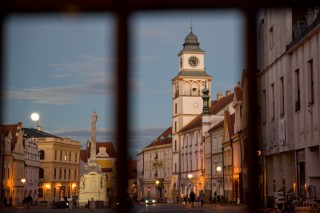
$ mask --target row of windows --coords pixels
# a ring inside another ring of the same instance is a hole
[[[203,168],[203,160],[201,157],[200,162],[200,168],[199,165],[199,161],[196,157],[195,162],[195,167],[193,167],[193,163],[192,159],[188,161],[187,159],[183,159],[181,160],[182,164],[182,172],[197,170],[202,170]]]
[[[69,153],[66,151],[62,152],[64,151],[60,150],[59,155],[59,160],[62,161],[67,161],[71,162],[72,158],[72,154],[71,150]],[[40,160],[44,160],[45,158],[45,151],[43,150],[41,150],[39,151],[40,155]],[[57,160],[58,154],[58,150],[55,150],[54,155],[54,160]],[[74,155],[75,156],[74,161],[75,162],[77,162],[78,157],[78,153],[76,151]]]
[[[279,104],[279,113],[281,117],[285,115],[285,92],[284,77],[280,77],[279,82],[279,90],[275,89],[276,86],[273,82],[270,86],[270,117],[271,121],[275,119],[276,113],[276,91],[279,91],[279,98],[278,96]],[[314,88],[314,78],[313,61],[312,59],[307,62],[307,85],[306,89],[307,95],[307,103],[309,107],[314,104],[315,93]],[[294,72],[294,108],[296,112],[300,111],[301,103],[301,77],[300,70],[296,69]],[[265,105],[269,102],[267,102],[266,90],[262,90],[262,98],[264,109],[262,113],[262,120],[265,124],[266,120],[266,109],[269,108]]]
[[[65,169],[59,168],[61,169],[54,168],[54,179],[71,179],[71,177],[72,169]],[[77,169],[74,169],[73,174],[73,179],[76,179],[77,177]]]

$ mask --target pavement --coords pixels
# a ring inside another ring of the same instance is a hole
[[[59,209],[53,209],[52,207],[48,207],[32,206],[31,208],[21,207],[4,207],[0,208],[0,212],[3,213],[39,213],[43,212],[48,213],[57,213],[57,212],[61,213],[61,211],[68,213],[87,213],[91,212],[100,213],[109,213],[114,212],[115,208],[103,208],[89,209],[85,208]],[[218,209],[218,212],[227,212],[240,213],[244,213],[248,211],[248,207],[244,205],[233,205],[211,204],[204,204],[202,208],[200,203],[195,203],[194,207],[195,209],[194,210],[198,209],[202,209],[205,210],[209,212],[216,212]],[[141,207],[146,205],[143,203],[139,204],[134,204],[133,208],[137,208],[137,210],[141,209]],[[175,206],[176,205],[191,206],[191,204],[155,204],[158,205],[171,205]]]

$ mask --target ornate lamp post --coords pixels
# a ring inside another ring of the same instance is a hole
[[[219,165],[216,169],[218,177],[219,188],[217,189],[219,189],[218,192],[218,198],[219,196],[218,201],[220,201],[220,184],[221,180],[220,179],[220,174],[221,170],[222,170],[220,166]]]
[[[160,182],[159,180],[156,180],[156,186],[157,192],[159,189],[159,198],[160,200],[162,196],[161,193],[161,186],[159,186]],[[158,192],[155,194],[158,195]],[[158,197],[157,195],[156,197]]]
[[[193,175],[190,173],[187,175],[190,182],[189,186],[188,187],[188,193],[187,191],[188,194],[186,195],[189,195],[191,191],[191,189],[189,188],[194,187],[192,185],[192,181]],[[190,191],[190,192],[189,193],[189,191]]]

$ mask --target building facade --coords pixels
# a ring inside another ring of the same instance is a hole
[[[150,144],[142,150],[143,158],[143,180],[138,178],[141,187],[141,198],[149,197],[158,199],[159,201],[171,199],[174,197],[175,192],[173,187],[174,183],[171,183],[172,171],[172,142],[171,127],[166,130]]]
[[[79,185],[80,155],[80,142],[69,139],[56,136],[37,129],[29,128],[23,128],[25,140],[33,139],[37,142],[39,151],[40,164],[38,186],[38,196],[37,201],[46,201],[50,203],[66,197],[74,196],[78,196]]]
[[[23,183],[24,181],[25,189],[24,196],[25,198],[30,195],[33,199],[34,200],[36,200],[38,196],[38,186],[39,176],[40,162],[40,158],[38,150],[38,145],[35,139],[33,138],[29,138],[25,137],[28,135],[24,134],[23,142],[25,155],[25,169],[24,167],[25,173],[25,177]]]
[[[3,149],[4,149],[3,180],[3,187],[2,198],[7,200],[7,205],[14,206],[20,206],[25,196],[25,183],[27,183],[22,180],[26,180],[24,163],[25,159],[24,153],[23,136],[22,123],[18,122],[17,124],[7,125],[1,125],[2,137],[2,141],[4,145]]]
[[[320,77],[319,73],[320,67],[320,20],[319,7],[307,8],[265,9],[265,16],[260,25],[259,40],[260,69],[259,76],[259,90],[261,113],[261,134],[262,146],[265,168],[265,201],[276,192],[282,192],[283,194],[309,198],[320,198],[319,141],[319,83]]]
[[[179,60],[179,66],[178,75],[172,79],[172,163],[173,175],[171,181],[175,185],[174,191],[179,191],[179,197],[184,197],[190,188],[190,184],[185,184],[191,180],[189,180],[187,171],[191,171],[192,160],[188,153],[185,153],[187,149],[183,149],[186,145],[189,136],[184,138],[180,133],[180,132],[185,126],[202,113],[203,108],[202,91],[205,87],[211,89],[211,81],[212,77],[208,75],[205,69],[205,51],[202,50],[199,45],[198,38],[192,31],[192,25],[191,27],[190,33],[186,36],[183,48],[178,54]],[[196,141],[199,146],[202,146],[197,154],[201,162],[192,162],[195,166],[192,168],[199,168],[203,167],[204,158],[202,136],[202,131],[198,130],[196,134],[190,136],[190,140]],[[210,98],[211,94],[210,89],[208,94],[209,100],[206,107],[210,107],[211,103]],[[196,171],[194,175],[202,175]]]

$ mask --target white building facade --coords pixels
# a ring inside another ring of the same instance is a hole
[[[320,160],[319,147],[320,141],[319,124],[320,118],[319,114],[320,46],[320,21],[319,8],[290,8],[281,10],[273,9],[266,9],[264,18],[261,23],[259,35],[260,43],[260,55],[259,90],[261,113],[261,135],[263,155],[265,160],[265,196],[273,196],[275,192],[280,191],[286,194],[292,194],[309,198],[320,198],[320,171],[319,166]]]
[[[172,149],[171,144],[172,142],[171,127],[166,130],[157,138],[153,142],[143,149],[139,159],[137,163],[140,165],[137,169],[138,174],[137,181],[139,184],[141,189],[140,194],[141,198],[146,198],[146,197],[158,199],[156,200],[161,201],[167,201],[169,200],[173,202],[172,198],[174,193],[173,188],[174,183],[171,183],[172,171]],[[141,158],[143,158],[143,173],[141,172]],[[143,179],[142,181],[141,175],[143,175]]]
[[[191,179],[203,175],[200,171],[203,170],[204,160],[202,133],[201,129],[198,129],[194,132],[186,133],[189,135],[181,135],[180,132],[185,126],[202,113],[203,108],[202,91],[205,87],[211,89],[211,76],[206,73],[204,60],[205,52],[200,48],[197,36],[192,31],[192,26],[190,33],[186,36],[183,48],[178,54],[179,60],[179,66],[178,75],[172,79],[172,163],[173,175],[171,179],[174,186],[173,190],[179,192],[175,197],[185,197],[190,190]],[[190,172],[192,167],[194,170],[194,177],[188,178],[189,170]],[[197,159],[192,162],[193,154],[197,150]],[[208,103],[210,108],[211,102],[209,99]],[[192,147],[191,144],[197,144],[197,146]],[[209,98],[211,94],[209,89]]]
[[[25,188],[24,197],[26,197],[29,195],[34,199],[32,200],[36,200],[38,196],[38,188],[39,174],[40,162],[40,158],[38,150],[38,145],[35,139],[36,138],[24,138],[23,141],[25,156],[25,166],[24,170],[25,172],[25,184],[24,182]]]

